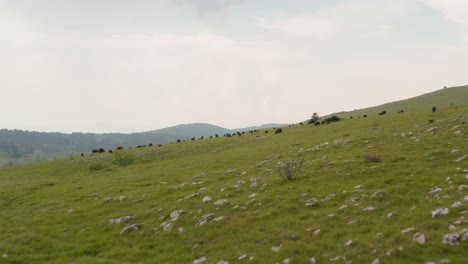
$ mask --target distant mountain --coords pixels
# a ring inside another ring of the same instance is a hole
[[[172,135],[162,134],[143,133],[123,134],[118,133],[104,134],[80,133],[65,134],[61,133],[49,133],[29,131],[0,129],[0,166],[10,164],[25,163],[35,161],[48,160],[56,158],[61,158],[80,154],[81,152],[90,153],[92,149],[104,148],[105,150],[114,149],[118,146],[123,146],[126,148],[140,145],[155,144],[164,144],[176,141],[177,137]]]
[[[203,123],[195,123],[191,124],[183,124],[157,130],[146,132],[142,134],[166,134],[186,139],[186,138],[190,138],[194,137],[199,138],[202,136],[206,137],[213,136],[217,134],[221,136],[227,133],[231,133],[231,130],[217,126],[209,124]]]
[[[264,124],[260,126],[255,126],[243,128],[231,130],[234,131],[244,131],[257,130],[273,128],[288,126],[288,124],[283,124],[272,123],[268,124]]]

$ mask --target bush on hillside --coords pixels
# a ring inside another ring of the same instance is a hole
[[[369,162],[376,162],[376,163],[381,161],[382,159],[382,157],[380,155],[376,154],[369,154],[365,156],[365,160]]]
[[[280,177],[285,180],[290,181],[296,178],[301,172],[302,166],[304,162],[304,159],[303,159],[299,161],[291,160],[293,161],[287,161],[281,164],[278,169],[279,171]]]
[[[136,159],[136,157],[130,153],[122,152],[116,152],[114,158],[113,163],[120,166],[127,166],[132,164],[135,163]]]
[[[104,170],[107,167],[104,164],[100,163],[92,163],[91,165],[90,163],[89,169],[91,172]]]

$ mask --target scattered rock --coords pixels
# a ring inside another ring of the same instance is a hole
[[[204,177],[207,175],[204,173],[200,173],[196,175],[191,178]]]
[[[228,261],[220,260],[216,263],[219,264],[229,264],[229,262]]]
[[[192,261],[194,262],[191,263],[196,264],[200,264],[206,261],[207,259],[207,258],[203,256],[204,257],[200,257]]]
[[[252,194],[247,197],[249,198],[253,198],[257,197],[257,194],[255,193]]]
[[[462,184],[464,185],[460,185],[458,188],[458,191],[462,192],[464,189],[468,189],[468,185]]]
[[[452,231],[457,230],[457,227],[451,224],[449,227],[449,230]]]
[[[374,206],[371,205],[366,207],[362,210],[365,211],[372,211],[376,209],[378,207]]]
[[[459,234],[455,233],[450,233],[452,234],[445,234],[443,237],[442,243],[447,245],[454,246],[458,245],[460,240],[460,238]]]
[[[371,198],[380,197],[382,197],[385,193],[385,191],[381,190],[379,190],[375,192],[371,195]]]
[[[468,232],[465,232],[462,238],[462,241],[468,241]]]
[[[123,195],[119,197],[119,201],[122,201],[126,199],[126,196]]]
[[[413,235],[413,240],[419,243],[420,244],[425,244],[426,240],[425,241],[425,236],[421,233],[418,232]]]
[[[162,226],[164,231],[167,232],[171,231],[174,226],[174,224],[169,222],[170,223],[166,222],[164,222],[160,225]]]
[[[249,187],[250,188],[254,188],[258,187],[258,186],[257,182],[252,182]]]
[[[212,197],[210,196],[206,196],[202,199],[203,203],[204,203],[208,202],[212,200]]]
[[[413,227],[408,227],[410,228],[407,228],[401,231],[401,234],[404,234],[415,230],[417,228]]]
[[[460,162],[465,159],[468,155],[468,154],[465,155],[460,157],[455,160],[455,162]]]
[[[396,213],[397,212],[393,211],[387,214],[387,218],[391,218],[391,217],[395,216]]]
[[[220,206],[226,204],[228,201],[226,199],[223,199],[216,201],[214,204],[218,206]]]
[[[180,233],[185,232],[185,229],[181,227],[179,228],[178,229],[178,230]]]
[[[7,259],[8,257],[9,259],[9,255],[7,254],[3,254],[2,257],[3,258]]]
[[[348,207],[347,205],[343,205],[338,209],[341,211],[342,211]]]
[[[380,258],[376,258],[371,264],[380,264],[381,263],[379,259]]]
[[[453,208],[455,208],[463,206],[463,203],[459,201],[454,202],[451,206]]]
[[[313,233],[313,235],[318,236],[320,234],[321,230],[322,229],[316,229]]]
[[[178,210],[180,211],[175,211],[170,214],[171,219],[174,221],[178,219],[183,212],[183,210]]]
[[[133,224],[128,226],[127,226],[122,229],[121,234],[123,234],[127,232],[136,231],[141,229],[142,227],[141,225],[137,224]]]
[[[292,259],[291,258],[287,258],[283,260],[283,264],[288,264],[292,263]]]
[[[235,172],[235,170],[229,169],[224,173],[226,174],[230,174],[234,172]]]
[[[246,259],[247,255],[245,254],[240,256],[239,256],[238,260],[240,261]]]
[[[444,190],[442,188],[436,187],[436,188],[430,191],[429,194],[435,194],[440,192]]]
[[[355,189],[359,189],[365,186],[363,185],[359,185],[352,187]]]
[[[220,217],[215,218],[211,221],[215,222],[219,222],[223,220],[224,218],[224,216],[220,216]]]
[[[354,241],[350,240],[344,243],[345,248],[346,247],[348,247],[352,245],[353,242]]]
[[[448,208],[439,208],[433,211],[432,212],[432,218],[438,217],[442,215],[447,215],[449,212]]]
[[[207,223],[213,219],[214,218],[214,214],[212,213],[209,214],[202,216],[203,217],[199,220],[198,225],[201,226]]]
[[[305,207],[306,206],[308,208],[312,208],[317,206],[317,203],[306,203]]]
[[[134,216],[121,216],[123,217],[113,219],[109,219],[108,222],[110,224],[118,224],[122,222],[126,222],[132,220],[136,219],[135,218]]]
[[[281,250],[282,246],[282,244],[278,245],[280,246],[272,246],[272,248],[271,248],[273,252],[279,252]]]
[[[107,197],[109,198],[105,198],[104,201],[104,202],[109,203],[107,202],[112,202],[113,200],[113,198]]]
[[[313,257],[312,257],[308,259],[308,263],[313,264],[317,263],[316,262],[316,259]]]

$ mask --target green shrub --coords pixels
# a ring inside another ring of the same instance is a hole
[[[369,162],[376,162],[376,163],[381,161],[382,159],[382,157],[380,155],[376,154],[369,154],[365,156],[365,160]]]
[[[93,172],[96,171],[100,171],[105,169],[107,167],[104,164],[100,163],[92,163],[91,165],[90,163],[89,170]]]
[[[299,161],[291,160],[293,161],[287,161],[281,164],[278,169],[279,171],[280,177],[285,180],[290,181],[296,178],[301,172],[302,166],[304,162],[304,159],[303,159]]]
[[[124,152],[116,152],[114,158],[113,163],[120,166],[127,166],[135,163],[136,159],[137,160],[135,156],[130,153]]]

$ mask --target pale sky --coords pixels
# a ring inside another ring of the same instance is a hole
[[[291,123],[306,120],[316,111],[321,115],[367,107],[415,96],[442,88],[468,84],[468,0],[137,0],[0,0],[0,128],[68,132],[141,132],[186,123],[210,123],[232,129],[267,123]]]

